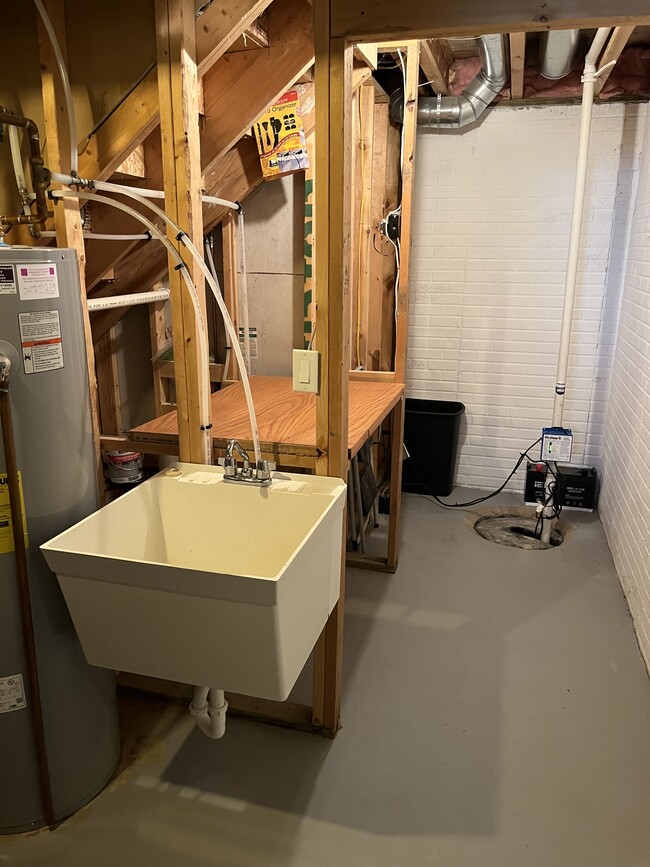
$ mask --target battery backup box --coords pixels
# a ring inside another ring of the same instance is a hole
[[[598,483],[597,471],[595,467],[577,467],[557,465],[557,475],[554,502],[564,508],[588,511],[594,511],[597,505]],[[544,462],[528,462],[527,467],[525,490],[525,504],[535,505],[544,500],[547,470]]]

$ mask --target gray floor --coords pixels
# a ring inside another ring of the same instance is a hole
[[[401,565],[395,576],[349,570],[348,578],[343,729],[334,741],[231,719],[225,740],[213,743],[197,732],[181,710],[131,700],[123,705],[131,758],[109,790],[55,832],[0,840],[0,864],[29,867],[208,867],[417,867],[647,867],[650,863],[650,739],[650,686],[600,524],[593,516],[580,516],[562,548],[536,553],[502,548],[471,534],[464,513],[444,512],[422,498],[406,497]]]

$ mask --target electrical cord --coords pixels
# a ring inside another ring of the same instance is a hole
[[[516,473],[526,457],[533,462],[534,460],[528,452],[541,442],[541,437],[525,449],[520,455],[513,469],[503,483],[494,491],[486,495],[464,503],[446,503],[436,495],[429,491],[429,487],[422,477],[413,461],[412,457],[410,457],[412,469],[420,482],[429,492],[428,496],[439,505],[445,508],[470,508],[496,496],[503,491],[506,486]]]

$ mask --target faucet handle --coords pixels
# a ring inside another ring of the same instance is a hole
[[[218,457],[218,465],[224,467],[224,476],[227,478],[235,478],[237,469],[236,465],[236,461],[234,457],[230,456],[231,457]]]
[[[271,480],[271,472],[276,469],[276,462],[260,459],[256,464],[257,478],[260,480]]]

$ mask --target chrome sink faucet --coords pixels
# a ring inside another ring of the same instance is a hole
[[[231,438],[228,442],[225,458],[219,458],[219,464],[224,467],[224,482],[244,483],[262,486],[268,486],[272,484],[271,473],[275,468],[275,463],[260,459],[253,469],[249,455],[237,440]],[[238,464],[236,454],[242,459],[241,468]]]

